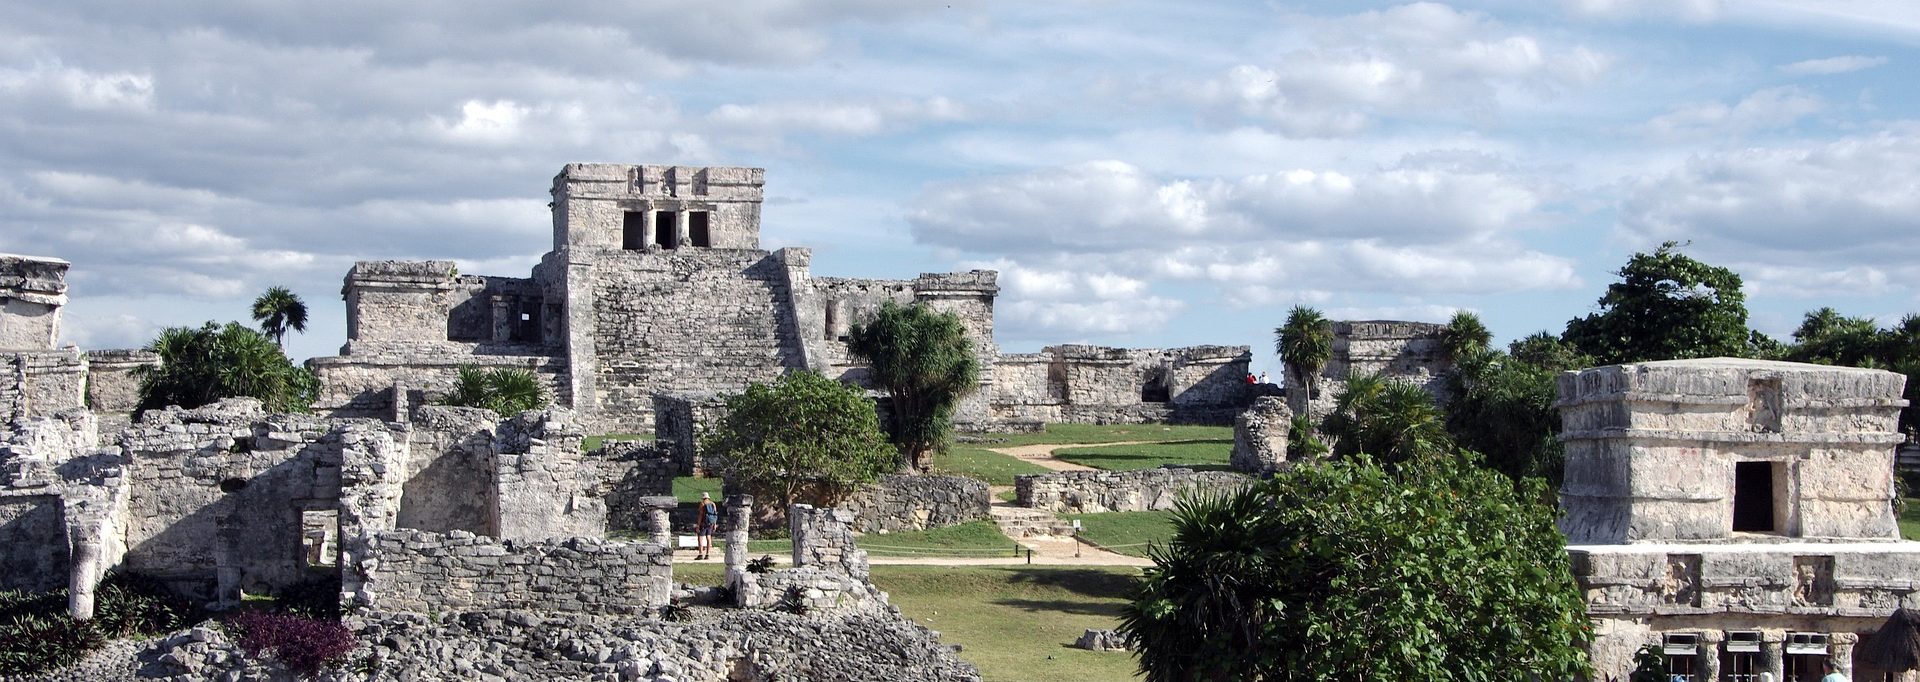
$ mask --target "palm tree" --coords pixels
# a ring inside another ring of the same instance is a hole
[[[1441,335],[1441,340],[1450,361],[1457,362],[1478,351],[1488,348],[1491,342],[1491,333],[1475,313],[1467,311],[1457,311]]]
[[[1287,373],[1288,398],[1289,406],[1295,414],[1307,414],[1310,398],[1317,388],[1317,375],[1331,357],[1333,336],[1330,322],[1317,310],[1309,307],[1296,305],[1290,311],[1284,325],[1276,329],[1276,353],[1282,356]]]
[[[1409,382],[1368,374],[1353,376],[1325,421],[1324,431],[1332,440],[1332,454],[1339,459],[1364,453],[1385,464],[1394,464],[1449,452],[1453,444],[1444,426],[1444,419],[1426,390]]]
[[[260,324],[261,330],[272,338],[284,351],[284,336],[288,330],[303,333],[308,313],[306,306],[299,296],[282,286],[275,286],[268,289],[253,302],[252,318]]]
[[[551,402],[541,381],[529,370],[510,368],[482,369],[469,364],[459,368],[453,391],[439,403],[444,405],[483,408],[491,410],[503,417],[510,417],[529,410],[541,409]]]

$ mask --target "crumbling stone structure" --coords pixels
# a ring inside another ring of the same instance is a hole
[[[66,274],[70,264],[60,259],[0,254],[0,422],[9,423],[33,417],[48,417],[65,410],[84,407],[86,363],[76,348],[55,349],[60,333],[61,311],[67,301]]]
[[[1855,679],[1877,679],[1880,672],[1855,664],[1851,648],[1897,608],[1920,606],[1920,543],[1900,541],[1893,513],[1893,457],[1904,376],[1876,370],[1720,358],[1599,367],[1561,375],[1558,386],[1567,472],[1561,498],[1573,572],[1585,592],[1596,632],[1591,648],[1596,679],[1622,679],[1634,668],[1634,652],[1649,644],[1664,652],[1670,673],[1702,680],[1770,671],[1774,679],[1814,679],[1820,662],[1830,659]]]
[[[1284,400],[1271,396],[1263,396],[1255,399],[1251,407],[1235,419],[1235,438],[1229,461],[1233,469],[1259,476],[1282,469],[1287,460],[1288,440],[1293,414]]]
[[[1124,471],[1068,471],[1015,477],[1017,506],[1063,513],[1094,513],[1128,511],[1147,511],[1171,509],[1179,497],[1191,495],[1227,494],[1252,485],[1253,479],[1242,473],[1221,471],[1203,471],[1169,466],[1161,468]]]
[[[685,427],[702,421],[656,425],[657,396],[713,396],[802,367],[860,384],[867,382],[864,365],[847,350],[848,333],[886,302],[919,303],[960,317],[986,370],[980,390],[961,404],[955,421],[975,429],[1036,421],[1134,421],[1161,419],[1226,423],[1245,401],[1246,348],[1203,347],[1160,352],[1064,346],[1036,356],[1001,356],[993,340],[993,303],[999,289],[992,271],[921,275],[908,281],[813,277],[807,248],[759,249],[764,172],[754,168],[568,164],[552,182],[553,246],[528,278],[463,275],[448,261],[356,263],[343,282],[349,337],[339,356],[314,360],[323,388],[319,407],[331,415],[407,420],[407,408],[448,389],[460,365],[528,368],[546,381],[558,404],[574,409],[586,430],[602,433]]]

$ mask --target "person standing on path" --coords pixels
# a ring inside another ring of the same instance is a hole
[[[720,513],[716,503],[712,500],[709,493],[702,492],[696,519],[697,553],[696,560],[706,560],[711,553],[712,535],[719,521]]]

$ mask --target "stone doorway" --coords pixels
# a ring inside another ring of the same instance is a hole
[[[1770,462],[1735,462],[1733,506],[1733,532],[1775,532],[1774,464]]]

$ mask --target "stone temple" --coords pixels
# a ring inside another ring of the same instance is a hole
[[[574,410],[591,431],[616,432],[652,431],[659,399],[699,402],[802,367],[859,383],[865,371],[845,344],[849,330],[887,301],[923,304],[958,315],[972,336],[984,369],[980,387],[955,416],[964,428],[1031,429],[1043,422],[1181,421],[1226,424],[1253,396],[1244,380],[1251,357],[1247,346],[1205,346],[1164,351],[1064,345],[1029,354],[1001,353],[993,338],[997,274],[991,271],[920,275],[907,281],[815,277],[807,248],[760,249],[764,172],[757,168],[597,164],[567,164],[552,184],[553,247],[526,278],[460,273],[450,261],[373,261],[356,263],[344,280],[349,337],[339,356],[314,360],[323,389],[318,408],[333,416],[379,416],[391,419],[447,387],[460,365],[528,368],[545,379],[559,403]]]
[[[1625,679],[1643,645],[1657,649],[1674,680],[1757,680],[1760,672],[1776,680],[1818,680],[1821,663],[1830,659],[1855,680],[1880,679],[1881,672],[1856,663],[1852,652],[1897,608],[1920,608],[1920,543],[1901,541],[1893,509],[1893,461],[1904,376],[1886,371],[1720,358],[1610,366],[1565,373],[1557,382],[1566,454],[1566,479],[1560,495],[1574,576],[1583,588],[1596,631],[1591,650],[1597,679]]]

